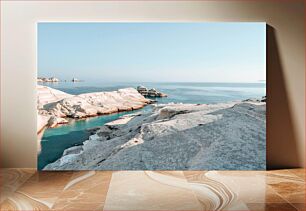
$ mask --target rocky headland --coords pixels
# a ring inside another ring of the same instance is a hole
[[[68,123],[69,118],[73,118],[77,119],[119,112],[124,111],[129,111],[139,109],[152,102],[152,101],[142,96],[136,89],[132,88],[119,89],[118,91],[89,93],[77,95],[71,95],[46,86],[37,85],[38,118],[37,131],[41,131],[45,127],[54,127],[58,124],[63,124]]]
[[[151,112],[138,113],[126,115],[119,119],[91,131],[92,135],[80,146],[76,146],[66,149],[61,158],[54,162],[45,166],[44,170],[140,170],[208,170],[212,169],[229,170],[260,170],[265,169],[266,145],[266,102],[249,100],[245,101],[213,104],[176,104],[154,105]],[[48,104],[47,109],[51,114],[63,117],[68,116],[76,117],[112,111],[112,106],[100,107],[101,101],[96,99],[106,99],[110,93],[106,94],[73,96],[54,103]],[[148,103],[145,98],[140,98],[138,92],[132,89],[126,89],[116,92],[115,96],[121,97],[120,106],[116,105],[116,110],[138,108]],[[127,103],[126,99],[133,99],[133,104]],[[115,106],[116,99],[107,104]],[[84,108],[78,109],[79,101]]]

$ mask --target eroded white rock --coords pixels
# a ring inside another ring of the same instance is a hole
[[[77,118],[77,119],[90,117],[94,116],[114,113],[124,111],[129,111],[139,109],[152,102],[151,100],[145,98],[140,94],[138,93],[136,89],[132,88],[119,89],[118,91],[89,93],[77,95],[71,95],[49,87],[38,85],[38,93],[37,97],[39,118],[38,116],[38,132],[45,126],[55,127],[57,124],[61,124],[69,122],[64,118]]]
[[[185,104],[168,104],[155,106],[152,111],[136,115],[123,117],[128,119],[125,124],[110,124],[102,126],[97,130],[95,135],[85,142],[80,153],[72,159],[61,159],[46,166],[45,170],[64,170],[81,169],[114,170],[207,170],[215,169],[224,170],[254,170],[265,169],[266,137],[266,120],[265,116],[266,108],[265,103],[231,102],[225,103],[205,105]]]

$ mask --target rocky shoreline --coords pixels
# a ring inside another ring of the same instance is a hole
[[[60,159],[45,166],[44,170],[143,170],[208,170],[212,169],[219,170],[263,170],[266,166],[266,103],[259,100],[244,101],[213,104],[176,104],[154,105],[152,112],[130,114],[91,131],[92,135],[80,146],[76,146],[66,149]],[[53,112],[58,115],[62,114],[62,107],[65,103],[55,103],[51,108],[57,108],[61,113]],[[148,104],[147,100],[141,103]],[[135,92],[129,89],[129,93]]]
[[[69,118],[78,119],[121,112],[135,110],[139,109],[153,102],[153,101],[142,96],[136,89],[132,88],[119,89],[118,91],[89,93],[77,95],[71,95],[49,87],[38,85],[37,103],[38,117],[37,132],[42,131],[46,127],[54,127],[59,124],[67,124]]]

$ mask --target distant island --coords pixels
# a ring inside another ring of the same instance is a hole
[[[55,77],[48,77],[50,78],[44,77],[37,77],[37,82],[41,82],[44,83],[46,82],[51,83],[49,82],[53,83],[62,82],[67,82],[67,80],[61,80]],[[76,79],[78,78],[73,78],[72,77],[71,82],[81,82],[84,80]]]

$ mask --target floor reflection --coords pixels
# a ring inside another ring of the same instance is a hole
[[[32,169],[1,169],[1,210],[279,210],[305,210],[305,169],[293,169],[270,171],[117,171],[113,172],[109,171],[45,172],[38,172]]]

